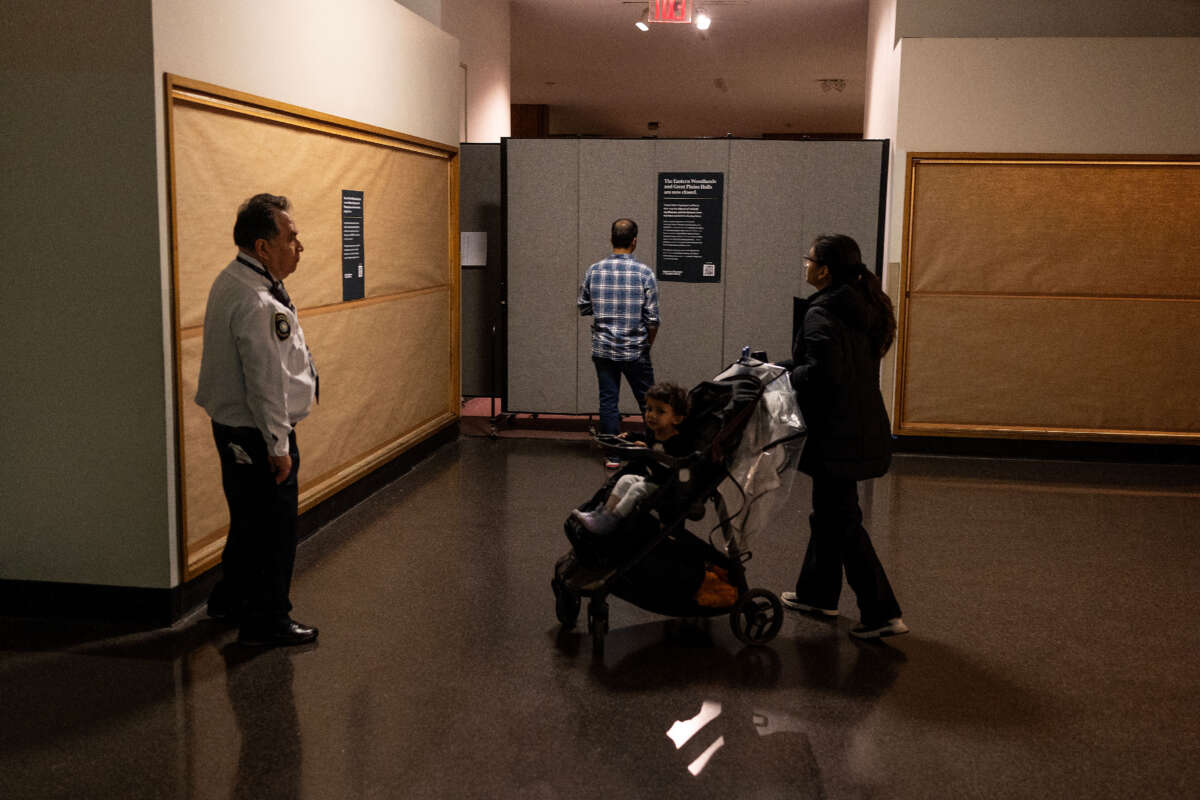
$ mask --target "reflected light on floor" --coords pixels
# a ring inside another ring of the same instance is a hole
[[[721,703],[707,700],[702,703],[700,712],[694,717],[685,721],[676,720],[666,734],[674,743],[677,750],[681,748],[710,722],[721,714],[722,708]],[[724,737],[720,736],[697,758],[688,767],[688,771],[694,776],[698,776],[703,770],[712,756],[725,744]]]
[[[699,714],[689,720],[683,721],[675,721],[666,734],[674,743],[677,750],[682,747],[700,730],[715,718],[720,715],[722,707],[719,702],[709,701],[704,701]]]
[[[698,776],[705,767],[713,755],[724,745],[725,741],[722,735],[708,747],[705,752],[688,766],[688,771],[694,776]]]

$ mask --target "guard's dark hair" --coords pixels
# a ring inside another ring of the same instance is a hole
[[[613,247],[622,249],[627,248],[631,245],[638,234],[638,226],[632,219],[622,218],[612,222],[611,241]]]
[[[880,280],[863,264],[859,246],[853,238],[840,234],[818,236],[812,243],[812,250],[815,261],[829,270],[833,285],[850,285],[861,293],[873,310],[867,333],[873,350],[878,357],[882,357],[895,341],[896,321],[892,302],[883,289]]]
[[[685,389],[673,383],[667,382],[661,382],[653,385],[646,391],[645,398],[653,399],[668,406],[679,416],[686,417],[689,411],[689,394]]]
[[[286,212],[291,209],[287,197],[261,193],[250,198],[239,208],[233,232],[233,238],[238,247],[252,253],[257,239],[272,239],[279,231],[275,217],[277,211]]]

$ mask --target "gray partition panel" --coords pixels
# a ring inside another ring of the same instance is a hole
[[[575,337],[578,249],[579,204],[579,142],[574,140],[508,140],[507,145],[508,288],[508,386],[506,409],[514,411],[576,412],[578,348]]]
[[[766,351],[772,360],[790,358],[793,297],[812,290],[805,284],[800,259],[808,247],[804,211],[807,192],[805,163],[794,141],[734,141],[731,146],[727,217],[729,257],[726,284],[724,361],[728,363],[737,358],[743,345]]]
[[[580,144],[580,187],[578,230],[580,254],[576,283],[580,283],[589,265],[611,254],[611,222],[622,217],[629,217],[639,224],[638,246],[633,257],[655,269],[655,185],[646,179],[654,167],[655,145],[654,140],[582,140]],[[598,385],[591,359],[591,317],[577,317],[578,347],[576,413],[598,413]],[[623,413],[638,413],[639,409],[623,381],[620,408]]]
[[[653,354],[656,378],[690,386],[717,373],[748,344],[778,359],[790,357],[793,296],[809,294],[800,259],[814,236],[826,232],[848,233],[860,242],[866,264],[874,266],[878,246],[884,141],[641,140],[508,140],[509,318],[509,411],[597,413],[596,382],[590,359],[590,320],[575,315],[575,294],[587,266],[611,252],[608,227],[615,218],[631,215],[640,227],[636,257],[656,269],[657,177],[658,172],[721,172],[725,174],[722,281],[715,284],[659,282],[662,326]],[[636,406],[626,389],[622,396],[621,411],[636,414]],[[539,363],[570,356],[570,363]]]
[[[859,244],[865,264],[874,269],[878,252],[880,187],[886,143],[881,141],[816,141],[806,143],[802,151],[807,172],[806,180],[812,191],[805,194],[804,218],[807,229],[803,233],[809,240],[818,235],[828,233],[842,233],[852,236]]]
[[[805,283],[801,258],[817,235],[842,232],[857,239],[865,263],[873,268],[878,248],[881,179],[886,141],[746,141],[731,142],[728,224],[730,232],[728,252],[738,267],[730,271],[727,283],[724,360],[734,360],[745,343],[766,351],[772,360],[790,357],[792,330],[792,297],[810,295],[813,289]]]

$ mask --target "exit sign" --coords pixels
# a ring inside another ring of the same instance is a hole
[[[692,23],[692,0],[648,0],[649,16],[649,21],[655,23]]]

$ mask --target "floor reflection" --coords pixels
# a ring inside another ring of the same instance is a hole
[[[817,627],[815,638],[781,638],[765,646],[740,647],[719,627],[724,619],[709,620],[662,620],[610,630],[604,657],[592,657],[585,633],[557,636],[558,647],[614,699],[608,707],[579,707],[578,735],[595,747],[614,749],[614,764],[631,763],[630,752],[647,755],[632,759],[653,785],[701,791],[704,796],[812,798],[861,794],[885,780],[885,771],[870,756],[870,733],[863,729],[904,669],[905,653],[884,643],[860,643],[829,627]],[[608,729],[596,730],[606,713]]]
[[[251,649],[232,642],[221,650],[226,666],[226,687],[241,739],[235,780],[231,796],[237,800],[254,800],[265,797],[300,797],[303,753],[299,719],[297,714],[293,683],[294,679],[293,655],[317,648],[316,642],[299,648]]]

